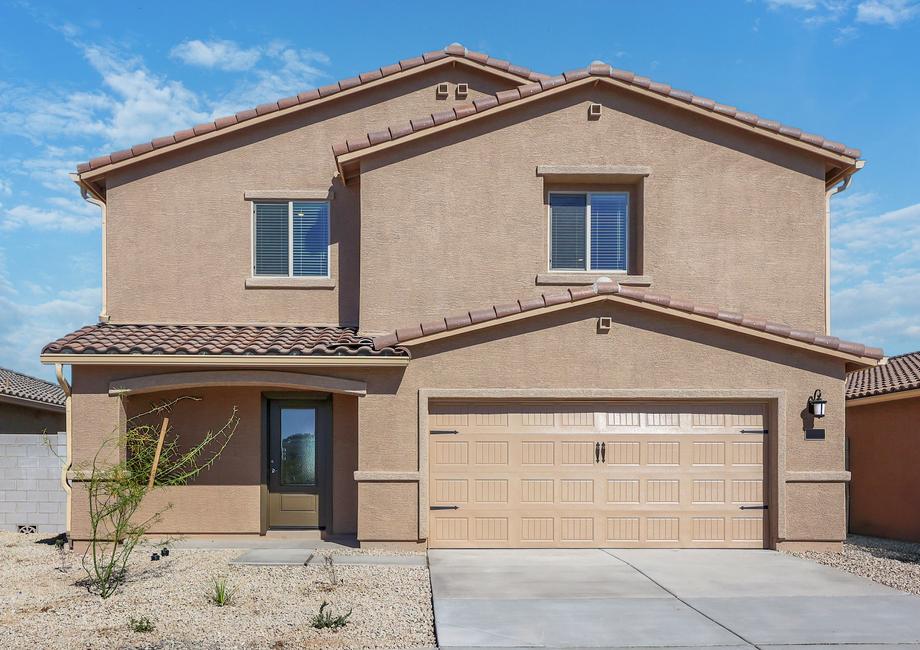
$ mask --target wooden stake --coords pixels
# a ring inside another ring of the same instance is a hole
[[[149,490],[153,488],[155,476],[157,469],[165,437],[168,428],[169,418],[165,416],[163,422],[161,429],[149,478],[147,489]]]

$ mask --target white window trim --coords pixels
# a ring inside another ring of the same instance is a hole
[[[250,224],[251,233],[250,242],[250,272],[249,279],[254,280],[274,278],[285,278],[298,280],[321,279],[331,279],[331,227],[332,217],[330,201],[326,200],[307,199],[283,200],[271,200],[261,199],[250,201],[250,209],[251,213]],[[325,203],[327,207],[327,256],[326,260],[327,266],[325,275],[314,275],[298,276],[293,274],[294,269],[293,256],[293,204],[294,202]],[[288,207],[288,264],[289,271],[287,275],[256,275],[255,270],[256,233],[255,224],[255,203],[286,203]]]
[[[590,274],[606,273],[627,275],[630,261],[630,236],[631,215],[630,196],[628,191],[597,191],[593,192],[587,191],[566,190],[558,191],[554,190],[547,193],[547,272],[552,273],[577,274],[577,273]],[[626,199],[627,226],[626,231],[626,248],[625,269],[591,269],[591,225],[593,217],[591,209],[591,195],[602,195],[623,195]],[[552,268],[552,215],[551,196],[557,194],[586,195],[586,234],[585,269]]]

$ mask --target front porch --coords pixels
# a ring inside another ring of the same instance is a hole
[[[74,456],[71,472],[71,538],[78,542],[90,537],[87,488],[81,479],[99,450],[104,450],[99,462],[126,453],[114,440],[140,422],[159,430],[164,416],[169,418],[167,438],[177,438],[180,449],[187,449],[235,418],[235,429],[225,442],[215,441],[212,448],[225,444],[215,463],[186,485],[163,485],[146,495],[139,518],[160,514],[148,533],[155,536],[177,537],[230,536],[240,539],[267,535],[287,546],[293,541],[311,543],[325,539],[354,541],[357,531],[358,491],[354,476],[358,468],[358,402],[366,393],[366,383],[355,378],[280,371],[239,369],[173,372],[169,369],[142,368],[80,367],[74,374]],[[168,403],[168,410],[150,415],[151,408]]]

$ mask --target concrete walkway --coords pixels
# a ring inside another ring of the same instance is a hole
[[[602,648],[653,647],[788,648],[851,645],[920,648],[920,599],[841,571],[772,551],[646,550],[458,550],[429,552],[437,637],[441,648]]]
[[[287,565],[300,566],[308,564],[313,565],[322,565],[325,561],[325,554],[315,550],[291,548],[261,548],[249,550],[229,562],[234,565],[279,566]],[[409,555],[355,554],[331,554],[332,560],[337,565],[418,566],[424,567],[427,563],[425,556],[421,554]]]

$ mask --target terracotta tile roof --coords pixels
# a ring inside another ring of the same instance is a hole
[[[433,113],[387,129],[370,133],[338,143],[332,148],[336,157],[385,142],[395,140],[442,123],[461,120],[528,97],[591,77],[605,77],[660,94],[721,116],[728,117],[748,125],[855,159],[860,157],[860,150],[790,126],[693,94],[627,71],[614,68],[606,63],[595,62],[585,68],[573,70],[560,75],[542,79],[461,105],[449,110]]]
[[[375,347],[370,338],[359,336],[353,328],[309,326],[211,325],[183,325],[115,324],[102,323],[85,327],[46,345],[41,354],[96,354],[203,355],[339,356],[410,356],[404,348],[389,346]]]
[[[846,399],[854,399],[916,389],[920,389],[920,351],[890,357],[886,364],[849,373],[847,378],[846,393]]]
[[[66,399],[64,392],[58,385],[4,368],[0,368],[0,395],[40,402],[57,406],[64,406]]]
[[[428,52],[420,56],[403,60],[354,77],[271,102],[205,123],[119,151],[94,158],[77,166],[78,174],[94,170],[170,145],[250,120],[255,117],[311,102],[348,89],[428,63],[449,57],[464,59],[534,82],[548,78],[548,76],[485,54],[468,50],[458,43],[453,43],[442,49]]]
[[[567,303],[574,303],[607,294],[614,294],[640,304],[644,303],[668,308],[706,318],[716,322],[728,323],[752,330],[762,332],[831,350],[878,359],[884,356],[882,350],[828,336],[796,329],[788,325],[707,305],[697,305],[690,302],[622,286],[614,282],[599,282],[595,286],[572,289],[561,292],[543,294],[537,297],[505,304],[491,306],[399,329],[392,333],[375,337],[373,341],[376,348],[381,349],[446,331],[459,330],[472,325],[536,309]]]

